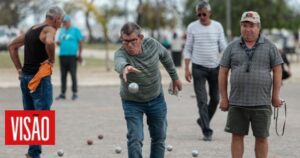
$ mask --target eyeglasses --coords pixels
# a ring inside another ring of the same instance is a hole
[[[138,40],[138,38],[133,38],[135,39],[124,40],[123,38],[122,43],[122,44],[126,45],[133,44],[131,45],[136,45],[136,44]]]
[[[206,17],[208,15],[205,13],[198,13],[197,16],[200,17]]]

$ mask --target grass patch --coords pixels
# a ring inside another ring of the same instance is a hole
[[[1,69],[10,68],[14,68],[14,66],[9,54],[7,51],[3,51],[1,52],[0,53],[0,67]],[[19,53],[19,58],[20,56],[21,61],[23,61],[23,57],[24,58],[22,53]]]
[[[83,49],[96,49],[105,50],[105,45],[102,43],[95,43],[91,44],[84,42],[83,45]],[[116,49],[120,48],[121,44],[111,43],[109,43],[109,50],[118,50]]]
[[[86,68],[105,68],[106,64],[105,60],[103,59],[94,58],[88,57],[90,58],[84,58],[84,62],[81,64]],[[109,61],[108,64],[111,65],[114,63],[111,61]]]
[[[84,69],[89,68],[105,68],[105,60],[96,58],[92,58],[88,57],[90,58],[84,58]],[[14,69],[14,66],[12,61],[8,52],[1,52],[0,55],[0,69]],[[56,56],[56,60],[54,68],[57,69],[59,68],[59,60],[58,56]],[[22,63],[23,63],[23,57],[24,59],[23,53],[19,53],[19,56]],[[112,65],[112,61],[109,61],[109,65],[111,66]]]

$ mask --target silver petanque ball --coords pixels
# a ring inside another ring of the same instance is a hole
[[[58,150],[57,154],[60,158],[61,157],[64,155],[64,152],[61,148],[60,150]]]
[[[115,148],[115,153],[120,154],[122,152],[122,148],[119,146]]]
[[[167,145],[166,150],[167,148],[167,151],[171,152],[173,150],[173,146],[171,145]]]
[[[194,157],[198,157],[199,153],[198,150],[193,150],[192,153],[193,158]]]
[[[130,93],[134,93],[133,94],[138,92],[139,91],[139,87],[137,83],[133,82],[129,84],[128,86],[128,90]]]

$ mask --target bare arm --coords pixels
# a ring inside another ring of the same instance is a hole
[[[79,48],[78,61],[80,64],[82,61],[82,46],[83,44],[82,43],[84,42],[80,41],[79,42]]]
[[[229,106],[228,95],[227,91],[228,83],[228,77],[229,69],[227,67],[221,66],[220,67],[218,80],[219,84],[219,88],[221,97],[220,102],[220,109],[223,111],[227,111]]]
[[[272,103],[274,107],[280,107],[282,104],[280,97],[280,90],[282,79],[282,70],[281,65],[275,65],[277,66],[273,67],[273,82],[272,99]]]
[[[83,42],[81,40],[79,43],[79,56],[83,55],[82,54],[82,48]]]
[[[172,89],[173,87],[173,94],[177,94],[177,92],[182,90],[182,84],[180,80],[179,79],[178,80],[174,80],[172,81],[173,83],[172,82],[173,86]]]
[[[130,65],[126,65],[123,70],[123,75],[122,73],[123,77],[123,79],[124,79],[126,83],[127,81],[127,75],[130,73],[141,73],[141,71]]]
[[[191,82],[192,75],[190,71],[189,64],[190,66],[190,59],[186,58],[185,61],[185,77],[186,81]]]
[[[55,60],[55,39],[56,29],[53,28],[53,27],[47,26],[49,27],[45,27],[40,35],[40,40],[45,44],[47,55],[48,53],[48,62],[53,64]]]
[[[25,39],[25,34],[21,34],[21,35],[14,39],[8,46],[8,51],[9,49],[10,56],[19,74],[21,73],[22,66],[21,63],[18,53],[19,48],[24,45]]]

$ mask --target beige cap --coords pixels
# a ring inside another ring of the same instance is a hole
[[[240,23],[241,22],[245,22],[246,21],[254,23],[261,23],[260,21],[260,17],[258,13],[253,11],[247,11],[243,13],[241,19]]]

